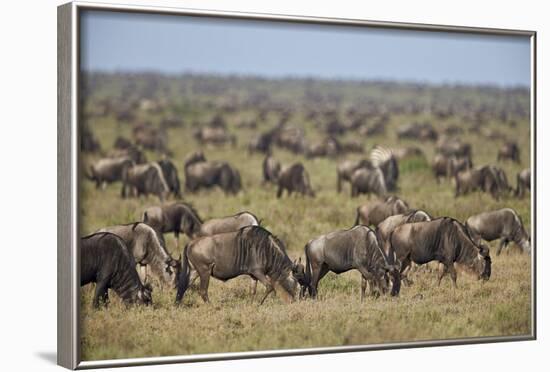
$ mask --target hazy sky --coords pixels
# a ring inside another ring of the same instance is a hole
[[[491,36],[419,31],[397,30],[257,21],[246,21],[198,17],[121,13],[98,11],[85,11],[82,16],[81,29],[81,63],[84,70],[121,71],[138,71],[142,70],[175,73],[190,72],[203,73],[257,75],[270,77],[301,76],[328,78],[365,79],[378,79],[435,83],[492,84],[504,86],[530,84],[530,43],[528,37]]]

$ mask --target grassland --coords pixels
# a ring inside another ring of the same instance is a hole
[[[402,288],[399,298],[382,297],[359,302],[360,276],[356,271],[340,275],[329,274],[320,283],[318,301],[306,300],[287,305],[271,296],[262,307],[258,305],[260,294],[255,299],[249,296],[249,278],[239,278],[223,283],[214,279],[210,285],[211,305],[204,304],[195,291],[189,291],[181,307],[174,307],[175,290],[154,286],[154,306],[126,308],[114,295],[109,308],[98,310],[91,309],[92,286],[83,287],[81,293],[81,333],[82,359],[87,360],[224,352],[350,345],[403,341],[529,334],[531,329],[531,258],[511,246],[508,252],[493,258],[493,271],[490,281],[483,283],[459,273],[458,289],[453,289],[448,278],[437,288],[436,273],[422,270],[413,274],[414,285]],[[292,259],[302,256],[304,244],[311,238],[331,231],[350,227],[354,222],[356,206],[373,199],[365,197],[351,199],[347,185],[341,195],[336,193],[336,159],[309,159],[276,148],[273,155],[284,164],[301,160],[309,172],[317,198],[287,197],[276,199],[274,186],[261,186],[261,154],[249,155],[245,148],[253,134],[273,126],[277,120],[276,114],[269,114],[256,130],[237,128],[236,124],[255,115],[254,109],[248,108],[225,115],[231,131],[238,136],[238,145],[202,148],[209,160],[225,160],[239,168],[243,181],[243,191],[234,197],[225,196],[220,190],[203,191],[196,194],[184,193],[184,200],[193,203],[204,219],[229,215],[247,209],[261,218],[262,224],[285,242]],[[521,216],[527,228],[531,227],[529,198],[519,199],[508,197],[496,202],[487,194],[475,193],[455,199],[451,182],[436,183],[428,165],[434,154],[434,144],[427,143],[423,148],[427,158],[413,158],[400,163],[399,195],[415,208],[425,209],[435,216],[452,216],[460,220],[478,212],[505,207],[514,208]],[[155,197],[122,200],[119,184],[97,191],[92,183],[82,180],[81,185],[81,235],[87,234],[104,226],[138,220],[144,208],[159,203]],[[192,137],[191,121],[211,118],[216,111],[205,107],[204,102],[220,102],[226,99],[226,94],[194,95],[169,79],[165,93],[172,114],[182,118],[185,123],[182,127],[168,129],[169,146],[183,182],[183,158],[189,153],[201,148]],[[395,129],[401,124],[416,120],[430,120],[439,128],[452,124],[461,124],[459,117],[437,120],[426,114],[391,114],[386,135],[363,138],[366,150],[379,143],[388,146],[403,146],[419,143],[396,140]],[[504,131],[521,145],[522,164],[500,163],[512,182],[519,170],[530,166],[528,118],[521,120],[515,128],[506,126],[496,118],[483,125]],[[96,115],[87,122],[105,150],[111,149],[115,136],[131,137],[131,125],[118,123],[112,115]],[[339,90],[344,101],[354,102],[354,95],[370,94],[380,99],[425,101],[441,93],[437,88],[414,96],[404,86],[402,95],[385,93],[383,89],[369,88],[363,94],[355,84],[346,89],[345,84],[318,88]],[[240,84],[234,95],[245,95],[247,91],[265,89],[264,84],[276,84],[272,99],[283,102],[300,101],[300,84],[296,82],[250,82]],[[476,165],[495,163],[500,141],[489,141],[478,134],[465,132],[460,138],[473,145],[473,160]],[[92,89],[84,107],[92,113],[99,99],[120,96],[122,78],[112,78],[110,83]],[[308,139],[314,140],[323,136],[298,108],[290,122],[305,128]],[[463,91],[447,88],[449,100],[466,93],[475,100],[498,100],[490,92]],[[166,235],[168,249],[174,257],[178,257],[182,247],[176,248],[172,235]],[[139,111],[140,118],[158,122],[163,114]],[[82,156],[83,167],[101,155],[86,154]],[[360,138],[355,134],[347,133],[342,139]],[[147,157],[153,161],[160,156],[149,152]]]

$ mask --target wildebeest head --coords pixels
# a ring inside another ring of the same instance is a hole
[[[198,215],[189,213],[181,218],[179,230],[185,233],[189,236],[193,238],[197,236],[200,231],[202,223],[201,219]]]
[[[294,261],[293,263],[292,270],[292,274],[294,278],[300,286],[303,290],[303,288],[308,288],[309,284],[306,279],[305,271],[305,267],[302,263],[302,261],[301,256],[300,258]]]
[[[477,278],[485,281],[490,279],[491,271],[491,259],[489,253],[489,247],[484,243],[480,243],[478,246],[478,250],[479,252],[477,256],[467,268],[471,273],[477,275]]]
[[[145,283],[137,292],[134,299],[133,298],[133,302],[139,305],[151,305],[152,303],[152,287],[149,283]]]
[[[177,286],[177,282],[179,275],[179,274],[181,267],[181,263],[179,260],[169,259],[165,261],[164,266],[164,271],[163,276],[164,274],[165,279],[170,285],[170,286],[174,288]]]

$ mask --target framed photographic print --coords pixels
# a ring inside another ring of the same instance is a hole
[[[58,7],[58,364],[71,369],[478,343],[535,339],[536,190],[535,173],[536,103],[535,32],[387,22],[72,2]]]

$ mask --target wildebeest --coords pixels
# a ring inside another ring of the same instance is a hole
[[[187,235],[191,240],[200,235],[201,227],[203,222],[198,213],[191,204],[179,202],[167,205],[150,207],[145,210],[142,218],[143,222],[154,228],[157,232],[164,233],[173,232],[176,239],[176,247],[179,248],[179,234],[182,233]]]
[[[406,201],[394,196],[390,196],[382,201],[375,201],[358,207],[356,211],[356,216],[355,225],[362,224],[368,226],[372,225],[376,226],[389,217],[395,215],[408,213],[410,209]]]
[[[197,152],[190,155],[187,159],[184,165],[185,175],[185,186],[187,191],[195,192],[202,188],[210,188],[218,185],[225,193],[237,194],[241,189],[241,179],[239,171],[226,162],[218,161],[207,161],[202,152]]]
[[[505,172],[500,168],[488,165],[473,168],[465,171],[455,173],[455,197],[467,194],[474,191],[481,191],[490,193],[493,198],[497,200],[504,194],[511,191]]]
[[[315,195],[310,183],[309,175],[302,163],[295,163],[291,165],[283,167],[278,178],[278,183],[277,198],[281,197],[285,189],[290,196],[294,192],[309,196],[314,197]]]
[[[162,159],[156,163],[160,166],[170,193],[172,193],[174,197],[179,198],[181,197],[181,189],[180,182],[177,169],[173,162],[167,159]]]
[[[260,226],[260,221],[252,212],[244,211],[233,215],[219,218],[215,218],[205,221],[200,227],[199,236],[209,236],[223,233],[236,231],[246,226]]]
[[[133,130],[133,134],[134,140],[137,145],[141,146],[145,149],[156,151],[161,153],[170,154],[167,145],[168,139],[166,131],[161,128],[153,127],[151,123],[147,122],[148,123],[141,123],[134,125]]]
[[[336,231],[319,237],[308,242],[305,247],[306,263],[306,281],[310,283],[308,288],[313,299],[317,297],[317,289],[319,281],[330,271],[339,274],[354,269],[358,270],[362,275],[361,300],[363,302],[368,282],[371,294],[388,292],[386,277],[390,274],[393,284],[390,295],[395,296],[399,294],[400,286],[400,277],[399,272],[400,266],[395,259],[396,257],[393,251],[384,252],[378,241],[375,233],[368,227],[362,225],[346,230]]]
[[[140,266],[142,276],[144,281],[147,279],[147,273],[146,266],[150,267],[152,274],[162,282],[175,287],[179,267],[179,263],[170,256],[165,247],[163,238],[150,226],[141,222],[136,222],[124,225],[118,225],[102,228],[97,232],[110,232],[122,238],[135,260]]]
[[[514,242],[526,253],[530,253],[531,248],[529,235],[526,231],[522,221],[517,212],[510,208],[505,208],[497,210],[478,214],[470,217],[466,220],[465,224],[474,239],[480,238],[489,242],[500,238],[500,243],[497,251],[497,255],[501,254],[502,249],[507,247],[510,242]]]
[[[264,159],[262,165],[262,173],[263,183],[272,183],[277,184],[278,180],[281,169],[281,165],[279,161],[274,158],[270,153]]]
[[[96,187],[98,188],[107,184],[119,181],[123,181],[123,178],[127,171],[129,169],[134,166],[134,162],[127,157],[122,157],[118,158],[101,158],[90,167],[90,172],[87,176],[87,178],[96,183]]]
[[[397,160],[399,160],[416,157],[425,157],[424,153],[421,148],[420,148],[416,146],[410,146],[406,147],[393,149],[393,152]]]
[[[391,150],[377,146],[372,150],[369,162],[362,167],[354,171],[351,177],[351,196],[355,197],[362,193],[368,194],[373,193],[379,196],[383,196],[392,191],[396,190],[399,173],[397,161]]]
[[[287,126],[281,126],[277,131],[274,140],[275,144],[282,148],[284,148],[294,153],[304,153],[306,147],[306,143],[304,131],[300,128],[293,127]]]
[[[82,152],[97,152],[101,150],[100,144],[94,135],[93,131],[89,127],[88,125],[84,124],[81,127],[80,143],[80,147]]]
[[[458,158],[466,157],[471,160],[472,154],[472,148],[469,143],[465,143],[460,140],[456,138],[444,138],[437,142],[436,151],[441,154],[448,157],[454,156]]]
[[[230,143],[234,146],[237,140],[235,135],[230,134],[226,128],[221,126],[214,127],[210,126],[208,127],[204,127],[194,132],[194,137],[199,143],[203,145],[207,144],[218,145],[222,145],[226,143]]]
[[[403,139],[407,139],[430,140],[435,141],[438,137],[438,133],[432,125],[428,123],[411,123],[409,124],[405,124],[398,128],[397,133],[398,138]]]
[[[405,214],[399,214],[393,215],[388,217],[378,224],[375,231],[382,243],[385,243],[395,228],[404,224],[417,222],[430,221],[431,217],[427,212],[420,210],[416,210]]]
[[[435,260],[443,264],[444,269],[440,274],[438,280],[439,286],[444,275],[450,274],[454,287],[456,287],[457,274],[454,265],[455,263],[477,275],[479,279],[488,280],[491,273],[491,261],[488,247],[482,243],[477,243],[473,241],[466,227],[456,220],[448,217],[444,217],[429,221],[404,224],[394,229],[388,240],[389,245],[393,248],[401,265],[401,273],[406,281],[406,274],[412,262],[422,265]]]
[[[141,149],[132,143],[128,144],[121,142],[125,141],[119,137],[115,143],[115,148],[109,152],[108,156],[111,158],[115,158],[126,157],[132,160],[136,164],[143,164],[147,162],[147,158]]]
[[[369,160],[365,159],[361,159],[357,160],[345,160],[337,165],[337,191],[341,193],[342,187],[342,182],[344,181],[351,182],[351,177],[355,171],[361,168],[366,168],[371,166]]]
[[[531,187],[531,172],[530,168],[528,168],[523,170],[518,173],[516,179],[517,179],[517,183],[515,193],[516,196],[522,198],[524,195],[526,190],[530,191],[531,190],[530,185]]]
[[[315,143],[308,146],[306,150],[306,157],[310,158],[321,157],[334,157],[339,154],[340,150],[340,145],[337,139],[333,137],[328,137],[319,142]]]
[[[152,194],[158,197],[162,202],[166,198],[170,191],[170,187],[165,178],[164,173],[161,167],[158,163],[154,162],[150,163],[135,165],[125,170],[125,173],[123,177],[123,185],[121,193],[122,197],[134,196],[139,197],[142,195],[148,196],[147,195]]]
[[[518,144],[515,142],[507,142],[501,146],[498,151],[497,157],[497,161],[508,160],[515,161],[513,162],[520,163],[520,152]]]
[[[96,309],[100,305],[100,301],[106,304],[108,300],[108,289],[112,288],[123,301],[128,304],[134,303],[147,305],[152,303],[151,293],[153,289],[148,285],[143,285],[136,270],[135,260],[120,237],[110,233],[97,233],[81,238],[80,243],[80,275],[81,287],[92,282],[96,283],[93,305]]]
[[[454,176],[456,173],[470,169],[473,165],[470,157],[465,156],[459,157],[454,155],[448,156],[441,154],[436,154],[433,161],[432,166],[432,170],[435,176],[438,183],[442,177],[446,178]]]
[[[262,282],[268,289],[268,294],[272,288],[286,302],[293,301],[298,283],[293,271],[295,266],[286,253],[285,245],[276,237],[260,226],[246,226],[237,231],[199,238],[189,243],[183,250],[181,272],[179,276],[176,303],[180,303],[189,285],[189,264],[191,264],[198,273],[200,280],[199,292],[204,302],[209,302],[208,292],[210,276],[225,281],[244,274]]]

